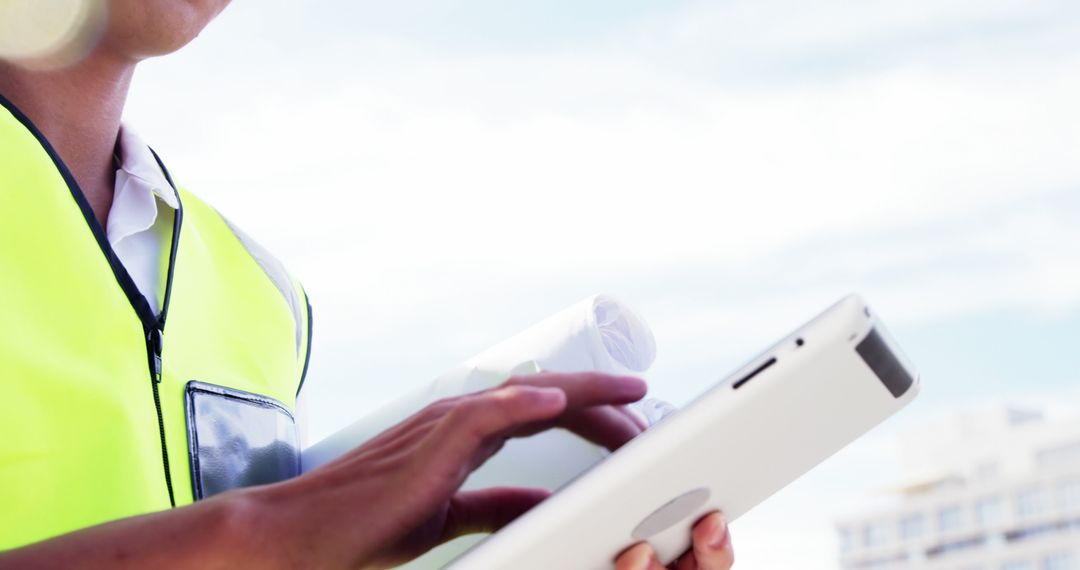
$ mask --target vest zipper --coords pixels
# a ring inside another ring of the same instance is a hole
[[[162,454],[163,468],[171,506],[175,507],[175,498],[171,478],[165,428],[161,402],[159,386],[162,380],[161,372],[162,364],[163,332],[162,327],[154,326],[147,332],[147,344],[151,378],[151,386],[156,413]]]
[[[175,507],[175,501],[170,472],[159,386],[162,380],[161,361],[164,325],[172,289],[173,271],[175,266],[183,213],[182,202],[175,213],[172,240],[164,299],[160,315],[155,318],[149,305],[128,272],[122,264],[108,241],[104,227],[99,223],[89,203],[70,170],[50,143],[32,121],[0,93],[0,106],[9,111],[32,134],[52,160],[67,186],[91,233],[98,244],[118,283],[142,324],[147,351],[152,390],[159,428],[163,466],[170,504]],[[179,193],[168,171],[156,153],[150,149],[177,197],[179,202]]]
[[[171,506],[176,506],[169,462],[169,457],[166,440],[166,434],[159,387],[162,381],[162,357],[165,325],[171,298],[174,273],[183,218],[183,206],[179,195],[171,176],[156,152],[150,149],[154,157],[176,196],[179,207],[175,210],[164,294],[160,312],[154,325],[147,327],[147,343],[150,363],[151,384],[156,411],[161,444],[163,467]]]

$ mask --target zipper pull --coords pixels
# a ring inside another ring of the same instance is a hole
[[[160,383],[162,379],[161,375],[162,365],[163,331],[156,327],[150,330],[148,337],[153,353],[153,370],[155,382]]]

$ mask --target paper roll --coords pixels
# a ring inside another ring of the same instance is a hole
[[[617,374],[641,373],[648,369],[655,359],[656,345],[651,331],[642,319],[626,306],[608,296],[596,295],[574,305],[466,361],[437,378],[429,384],[404,396],[307,448],[303,453],[303,470],[309,471],[347,452],[437,400],[491,388],[498,385],[513,375],[532,373],[540,370],[565,372],[596,371]]]
[[[544,371],[570,372],[595,371],[617,374],[634,374],[646,371],[655,360],[656,346],[652,332],[641,318],[626,306],[607,296],[599,295],[584,300],[464,362],[427,385],[403,397],[306,449],[302,456],[303,470],[308,471],[328,462],[358,446],[437,400],[496,387],[511,376]],[[606,450],[562,430],[552,430],[529,438],[508,441],[502,450],[469,477],[463,488],[470,489],[497,486],[559,488],[606,456]],[[475,535],[447,543],[404,567],[413,570],[439,568],[483,538]],[[654,420],[653,408],[640,410],[645,419]]]

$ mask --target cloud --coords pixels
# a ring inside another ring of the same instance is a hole
[[[257,194],[268,208],[248,223],[277,227],[299,210],[319,218],[316,239],[335,232],[353,237],[366,256],[407,257],[416,261],[506,259],[525,254],[537,263],[654,257],[715,260],[750,255],[821,232],[909,224],[976,205],[998,202],[1045,188],[1062,188],[1080,179],[1075,163],[1077,118],[1069,103],[1080,94],[1080,83],[1055,65],[1042,78],[1044,98],[1034,107],[1029,86],[1017,89],[929,74],[901,72],[839,85],[761,93],[706,93],[693,107],[633,109],[632,100],[612,115],[527,106],[509,120],[484,112],[485,102],[462,110],[439,102],[399,102],[392,92],[358,86],[327,95],[314,95],[299,108],[290,97],[266,97],[241,114],[226,116],[187,159],[205,166],[188,177],[209,191],[227,188],[217,200],[242,204]],[[432,93],[440,88],[438,78],[406,81],[405,93]],[[240,163],[260,166],[259,177],[237,167]],[[542,232],[544,223],[559,223],[560,232]],[[387,238],[396,244],[393,252],[376,246]],[[249,138],[267,125],[275,127],[267,136]],[[499,67],[475,74],[503,77]],[[595,248],[580,248],[581,243],[604,244]],[[430,234],[445,236],[433,244]]]

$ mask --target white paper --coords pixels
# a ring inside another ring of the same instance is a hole
[[[313,469],[347,452],[437,400],[492,388],[514,375],[533,373],[543,370],[563,372],[596,371],[617,374],[634,374],[646,371],[655,359],[656,347],[652,332],[640,317],[611,297],[599,295],[584,300],[464,362],[427,385],[404,396],[304,450],[302,463],[304,472]]]
[[[342,455],[437,400],[496,387],[511,376],[542,371],[568,372],[595,371],[616,374],[639,374],[647,370],[655,360],[656,346],[652,332],[638,315],[611,297],[599,295],[584,300],[466,361],[424,386],[304,450],[302,460],[304,471],[309,471]],[[558,488],[603,458],[607,452],[599,447],[562,430],[553,430],[525,439],[511,441],[465,482],[464,489],[494,486],[512,486]],[[406,566],[411,569],[439,568],[483,537],[472,536],[448,543]],[[650,403],[637,411],[652,423],[666,407]]]

